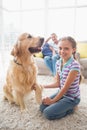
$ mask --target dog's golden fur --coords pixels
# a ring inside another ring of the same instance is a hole
[[[26,33],[24,33],[19,37],[17,42],[14,46],[12,50],[11,55],[13,55],[14,59],[10,62],[10,65],[7,72],[6,83],[3,88],[4,94],[4,98],[8,100],[11,103],[15,103],[20,106],[20,109],[23,110],[26,108],[25,102],[24,101],[24,97],[29,93],[35,88],[35,93],[37,102],[40,103],[42,98],[42,88],[37,82],[37,69],[35,63],[33,59],[33,57],[32,53],[28,50],[32,47],[36,48],[34,47],[38,46],[38,48],[41,42],[41,45],[43,41],[44,40],[39,37],[33,37],[30,35]]]

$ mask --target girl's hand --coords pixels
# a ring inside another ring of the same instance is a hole
[[[50,105],[54,103],[53,101],[54,100],[48,97],[47,97],[42,100],[43,104],[48,105]]]

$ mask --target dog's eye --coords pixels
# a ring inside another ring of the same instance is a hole
[[[28,38],[32,38],[32,36],[30,35],[28,35]]]

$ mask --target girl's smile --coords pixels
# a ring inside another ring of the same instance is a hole
[[[62,61],[67,62],[70,57],[71,57],[75,50],[75,48],[72,48],[72,47],[71,43],[67,40],[63,40],[65,41],[60,41],[58,44],[58,50],[60,57],[64,60]]]

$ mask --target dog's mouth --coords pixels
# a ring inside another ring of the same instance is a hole
[[[34,47],[30,47],[28,50],[31,52],[29,53],[37,53],[41,51],[41,47],[44,41],[44,38],[40,38],[38,45],[39,46]]]
[[[30,47],[29,49],[30,53],[37,53],[41,51],[41,47]]]

